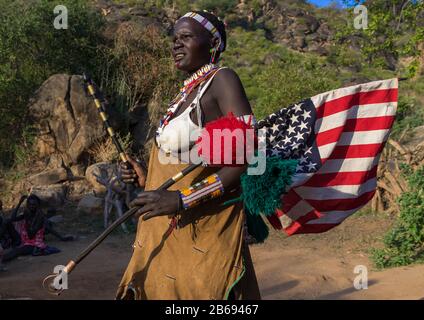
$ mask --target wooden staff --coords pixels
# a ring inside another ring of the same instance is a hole
[[[128,159],[128,157],[120,143],[118,139],[114,130],[110,124],[106,112],[106,108],[104,104],[100,99],[100,92],[96,91],[95,84],[91,78],[85,73],[83,73],[83,77],[87,90],[92,97],[94,101],[96,107],[104,125],[106,130],[118,152],[119,156],[121,160],[128,169],[132,167]],[[125,188],[126,190],[126,203],[128,207],[131,200],[131,195],[134,190],[134,186],[131,184],[126,184]]]

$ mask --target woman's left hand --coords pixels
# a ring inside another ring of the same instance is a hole
[[[146,191],[139,193],[135,199],[130,203],[130,207],[137,206],[141,208],[136,212],[135,216],[138,218],[139,216],[143,215],[143,220],[147,220],[156,216],[173,215],[177,213],[180,208],[180,200],[179,191],[156,190],[158,191]]]

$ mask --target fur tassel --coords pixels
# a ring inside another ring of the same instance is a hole
[[[244,122],[238,119],[231,112],[226,116],[207,123],[196,143],[198,146],[198,154],[208,166],[242,166],[246,164],[248,159],[253,156],[257,143],[256,134],[250,135],[247,134],[247,129],[252,129],[251,125]],[[230,130],[231,134],[232,134],[231,143],[227,142],[224,136],[228,136],[228,133],[218,134],[223,130]],[[236,153],[237,148],[241,148],[242,145],[244,153],[240,155]],[[215,150],[215,148],[220,142],[220,150]],[[252,138],[253,135],[253,143],[247,140]]]
[[[297,164],[297,160],[288,159],[284,159],[275,156],[266,158],[266,167],[265,172],[261,175],[248,175],[245,173],[241,175],[242,194],[242,198],[247,209],[252,215],[258,215],[263,214],[267,216],[270,216],[274,214],[276,209],[281,207],[281,195],[285,193],[287,188],[292,182],[292,177],[295,173]]]

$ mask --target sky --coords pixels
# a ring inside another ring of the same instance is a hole
[[[311,0],[307,1],[309,2],[316,5],[320,7],[327,6],[333,2],[335,2],[339,4],[339,5],[343,5],[343,2],[340,0]]]

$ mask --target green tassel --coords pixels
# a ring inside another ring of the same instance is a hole
[[[260,215],[254,215],[250,214],[248,210],[245,209],[246,216],[246,220],[248,232],[251,236],[255,238],[258,243],[263,243],[268,236],[269,234],[269,229],[267,225],[265,223]]]
[[[229,205],[240,201],[244,201],[244,210],[246,214],[246,221],[249,234],[256,239],[257,243],[262,243],[269,236],[269,229],[260,214],[268,216],[274,214],[276,209],[281,206],[281,201],[280,196],[285,193],[287,188],[292,182],[292,177],[295,173],[297,164],[297,160],[287,159],[283,159],[275,156],[266,158],[266,168],[264,173],[260,175],[249,175],[245,173],[240,176],[242,189],[242,193],[240,197],[226,201],[221,206]]]
[[[244,206],[244,211],[246,215],[247,230],[250,235],[255,238],[258,243],[263,243],[266,238],[268,237],[269,233],[269,228],[265,223],[260,215],[254,215],[250,214],[248,210]],[[226,206],[235,203],[243,201],[243,194],[237,198],[231,199],[221,204],[221,206]]]
[[[267,216],[270,216],[275,213],[275,209],[281,206],[280,196],[286,192],[286,188],[292,183],[292,177],[296,170],[297,160],[287,159],[282,159],[276,156],[266,158],[266,165],[265,172],[260,175],[249,175],[245,172],[241,177],[242,195],[245,206],[252,215],[258,215],[263,214]]]
[[[224,206],[231,205],[231,204],[243,201],[243,196],[242,196],[232,199],[226,201],[221,204],[221,206]]]

